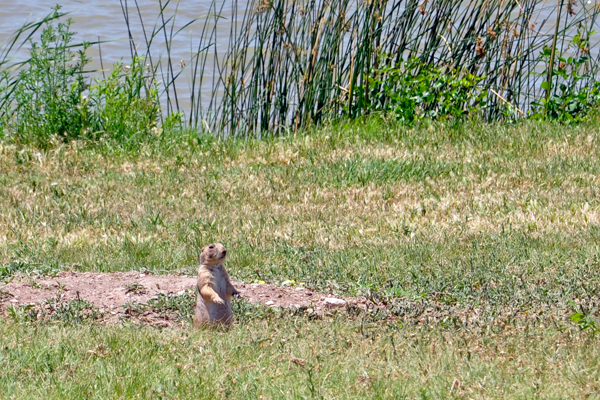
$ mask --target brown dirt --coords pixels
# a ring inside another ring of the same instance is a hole
[[[0,309],[5,309],[10,306],[38,305],[49,299],[55,299],[59,294],[62,301],[80,299],[88,301],[109,316],[105,321],[112,322],[119,320],[118,316],[126,312],[123,306],[128,303],[146,303],[152,298],[160,293],[173,295],[182,294],[187,290],[195,290],[196,278],[192,276],[151,275],[137,272],[115,273],[101,273],[64,271],[51,278],[33,278],[17,274],[9,283],[0,286]],[[331,304],[333,296],[317,293],[302,287],[280,287],[270,284],[246,284],[242,282],[234,281],[232,282],[243,298],[252,303],[262,303],[268,306],[277,306],[285,308],[296,307],[307,307],[319,312],[331,308],[340,307],[345,304],[335,305]],[[343,298],[347,304],[365,308],[366,298]]]
[[[76,299],[86,300],[97,308],[102,318],[100,322],[113,324],[123,320],[163,327],[185,326],[185,322],[181,322],[181,314],[167,310],[156,309],[149,304],[150,300],[161,295],[195,295],[196,278],[192,276],[151,275],[138,272],[114,273],[101,273],[64,271],[53,277],[37,278],[16,274],[8,284],[0,284],[0,318],[9,314],[8,307],[33,305],[38,319],[51,317],[56,310],[56,299],[60,298],[61,305]],[[233,280],[233,284],[240,293],[241,297],[252,303],[261,303],[266,306],[303,309],[309,314],[322,315],[338,309],[354,313],[357,308],[376,315],[380,310],[389,318],[389,304],[376,304],[363,297],[359,298],[351,297],[339,298],[302,287],[281,287],[270,284],[245,283]],[[465,324],[469,323],[475,326],[480,322],[481,307],[465,307],[432,303],[427,305],[400,299],[395,304],[397,311],[415,323],[427,323],[444,320],[448,318],[457,318]],[[569,311],[556,306],[544,312],[543,318],[540,309],[536,319],[546,324],[556,321],[568,321]],[[535,317],[527,312],[517,312],[509,307],[498,315],[495,324],[503,324],[513,320],[527,321]],[[137,307],[146,303],[150,307]],[[330,304],[337,301],[342,304]]]

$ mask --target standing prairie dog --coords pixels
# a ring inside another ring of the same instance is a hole
[[[231,324],[232,320],[231,297],[238,293],[231,283],[229,276],[223,265],[226,255],[226,248],[220,243],[213,243],[204,247],[201,252],[198,274],[197,286],[199,290],[193,323],[194,326],[200,326],[214,324],[223,324],[227,326]]]

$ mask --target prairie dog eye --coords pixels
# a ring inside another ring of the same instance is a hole
[[[210,244],[209,249],[213,249],[214,247],[215,246],[211,245]]]

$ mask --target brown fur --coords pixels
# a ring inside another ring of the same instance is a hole
[[[231,283],[229,276],[223,265],[226,255],[226,248],[220,243],[213,243],[204,247],[201,252],[197,286],[199,291],[195,311],[195,315],[193,321],[194,326],[200,326],[217,324],[230,325],[232,320],[231,297],[238,293]]]

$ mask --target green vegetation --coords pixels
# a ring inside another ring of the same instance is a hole
[[[548,70],[552,71],[553,80],[550,85],[547,80],[540,85],[547,93],[547,97],[533,103],[534,109],[532,116],[537,119],[556,120],[568,124],[576,123],[586,116],[589,109],[597,105],[600,98],[600,83],[590,78],[587,72],[587,64],[589,60],[589,41],[577,34],[568,48],[574,48],[574,56],[565,57],[560,55],[557,58],[557,65],[552,60],[553,55],[551,48],[546,47],[541,54],[543,60],[547,65]],[[583,86],[580,81],[586,82]]]
[[[41,21],[24,25],[0,52],[0,134],[21,142],[51,148],[56,140],[86,139],[108,141],[127,151],[138,148],[139,143],[155,139],[163,130],[179,132],[183,127],[220,136],[262,137],[296,132],[324,123],[367,116],[376,113],[393,114],[408,125],[422,119],[460,119],[466,116],[492,121],[528,117],[574,124],[584,119],[600,100],[599,65],[594,29],[600,10],[594,5],[559,2],[553,27],[539,17],[540,10],[551,12],[545,0],[534,0],[522,5],[516,1],[457,2],[449,0],[372,1],[355,4],[347,0],[312,2],[302,5],[296,2],[252,0],[246,3],[213,1],[207,14],[180,27],[175,23],[177,8],[168,0],[162,4],[152,30],[148,31],[136,0],[130,8],[125,2],[123,8],[125,20],[130,39],[131,59],[115,65],[110,73],[86,75],[87,48],[100,43],[75,43],[71,24],[58,7]],[[192,25],[199,31],[198,48],[185,60],[172,60],[171,53],[174,39],[181,30]],[[222,52],[224,38],[217,36],[217,25],[225,23],[221,12],[226,3],[236,26],[229,34],[227,51]],[[20,63],[11,62],[13,53],[23,47],[30,49],[30,58]],[[143,40],[136,39],[133,25],[136,18],[142,26]],[[186,77],[190,89],[185,100],[178,88]],[[157,52],[165,55],[156,60]]]
[[[154,60],[155,69],[161,70],[167,98],[167,116],[174,110],[183,112],[190,127],[217,133],[259,137],[293,131],[341,118],[354,118],[380,111],[399,111],[399,118],[408,122],[419,116],[456,118],[464,115],[475,114],[489,121],[522,118],[528,116],[567,122],[583,118],[598,99],[599,54],[592,50],[598,46],[594,30],[600,10],[595,3],[564,1],[487,1],[417,0],[352,2],[341,0],[301,3],[286,0],[237,2],[227,3],[231,18],[239,22],[229,33],[227,53],[216,53],[218,38],[216,27],[221,21],[222,2],[215,0],[200,22],[202,39],[189,60],[192,81],[189,110],[179,105],[177,88],[182,72],[173,67],[180,60]],[[164,6],[157,18],[161,22],[141,40],[133,39],[150,59],[153,47],[160,46],[168,51],[174,36],[175,17]],[[218,76],[208,66],[213,58],[219,61]],[[124,11],[143,19],[138,9],[132,6]],[[202,84],[212,82],[209,92]]]
[[[597,190],[600,168],[597,61],[590,58],[591,34],[599,9],[584,6],[560,20],[552,37],[529,25],[541,2],[472,2],[463,4],[442,0],[401,3],[363,2],[354,10],[346,0],[285,7],[285,1],[249,3],[207,99],[202,92],[206,64],[216,38],[209,22],[220,19],[217,2],[206,16],[203,37],[209,38],[187,64],[194,70],[189,111],[178,106],[178,76],[169,57],[153,61],[150,48],[161,36],[170,46],[174,21],[161,7],[161,23],[148,33],[145,51],[133,43],[131,63],[118,63],[106,78],[84,76],[88,43],[74,44],[71,26],[58,9],[42,21],[23,26],[0,56],[0,281],[8,282],[16,275],[52,275],[65,270],[108,272],[136,270],[156,274],[195,273],[199,249],[208,242],[221,241],[228,247],[228,271],[243,282],[266,281],[277,285],[288,280],[337,296],[364,296],[382,309],[350,307],[320,316],[303,309],[278,310],[234,300],[235,323],[230,331],[197,331],[190,328],[195,293],[157,296],[146,304],[127,303],[122,321],[106,326],[100,311],[85,300],[48,299],[42,306],[7,307],[0,322],[0,393],[13,398],[168,397],[173,398],[418,398],[578,398],[597,395],[600,354],[598,350],[600,207]],[[164,329],[132,322],[147,310],[178,322],[178,328]],[[22,64],[10,62],[11,50],[30,46],[30,58]],[[144,293],[145,287],[135,282],[123,288],[129,293]],[[0,301],[10,301],[12,294],[0,289]],[[509,119],[488,124],[481,119]]]
[[[471,113],[477,115],[485,105],[485,95],[477,84],[484,78],[479,78],[465,70],[450,70],[443,71],[434,67],[430,64],[424,64],[418,59],[414,58],[398,67],[385,67],[379,70],[371,71],[371,75],[366,77],[364,86],[356,88],[358,98],[367,98],[369,103],[362,105],[366,111],[375,112],[392,112],[399,120],[409,123],[422,119],[436,119],[444,117],[459,118]],[[356,105],[349,110],[347,114],[361,114]],[[382,64],[386,65],[391,63],[388,61]]]
[[[183,294],[177,295],[170,295],[160,294],[150,299],[147,304],[141,303],[130,302],[125,305],[125,313],[122,319],[129,319],[140,315],[145,312],[150,311],[155,313],[159,318],[167,318],[177,322],[184,321],[189,323],[194,313],[194,309],[196,302],[197,291],[186,290]]]
[[[26,142],[38,140],[46,144],[52,135],[64,138],[78,138],[87,126],[85,111],[80,107],[86,87],[84,74],[84,68],[88,60],[85,55],[86,46],[76,54],[70,47],[73,34],[69,29],[70,24],[58,23],[57,28],[49,24],[42,32],[40,45],[32,41],[30,51],[31,57],[28,62],[29,68],[22,71],[14,88],[14,99],[16,114],[10,124],[6,121],[3,125],[8,129],[14,128],[20,139]]]
[[[0,382],[4,396],[18,398],[191,398],[366,398],[577,398],[594,397],[599,389],[596,376],[600,359],[597,339],[585,333],[532,328],[516,330],[493,327],[479,335],[466,330],[454,331],[416,327],[398,329],[336,317],[315,321],[300,317],[274,315],[263,320],[255,319],[244,325],[236,325],[228,332],[201,332],[190,330],[158,330],[127,325],[103,326],[88,324],[67,327],[59,325],[40,326],[0,322],[3,351],[0,357],[3,372]]]
[[[193,271],[201,244],[221,238],[230,247],[234,274],[245,280],[254,280],[258,269],[262,277],[277,283],[287,279],[309,281],[323,288],[344,284],[348,293],[358,293],[366,287],[411,287],[416,296],[431,295],[445,286],[463,301],[472,295],[459,289],[489,280],[495,274],[505,285],[485,288],[493,293],[519,289],[520,276],[527,273],[538,279],[560,272],[562,286],[595,285],[594,278],[580,279],[593,264],[597,241],[595,183],[600,171],[594,122],[574,129],[535,123],[512,126],[479,124],[430,123],[412,129],[393,122],[373,120],[365,124],[338,125],[303,136],[261,141],[217,140],[207,136],[170,146],[150,142],[139,153],[122,155],[83,141],[74,141],[46,151],[4,143],[0,149],[1,200],[4,206],[0,221],[2,278],[20,271],[48,273],[74,267],[83,271]],[[505,271],[507,264],[516,270]]]
[[[277,284],[289,279],[339,296],[360,295],[387,305],[386,310],[371,313],[350,308],[319,318],[302,310],[276,311],[235,301],[236,324],[227,332],[190,330],[194,294],[157,298],[147,305],[129,304],[126,315],[134,317],[149,309],[182,322],[186,327],[162,330],[122,320],[118,325],[99,328],[94,309],[83,303],[51,304],[46,318],[31,314],[33,309],[15,308],[0,325],[2,340],[2,393],[48,393],[46,397],[133,396],[201,397],[238,396],[241,391],[272,398],[309,397],[358,398],[367,395],[401,397],[582,397],[595,392],[599,361],[597,337],[599,297],[599,204],[596,193],[600,166],[598,118],[573,127],[529,121],[512,125],[426,121],[411,129],[392,119],[332,126],[301,135],[265,140],[219,140],[206,135],[168,145],[148,142],[135,153],[122,153],[85,141],[70,141],[47,151],[4,143],[0,146],[0,276],[7,281],[16,273],[51,274],[68,269],[105,272],[137,270],[154,273],[194,273],[200,246],[219,239],[230,249],[228,268],[232,276],[247,282],[262,280]]]
[[[0,88],[3,99],[3,107],[0,113],[0,126],[4,135],[21,144],[29,144],[43,148],[53,147],[56,142],[64,142],[76,139],[99,140],[110,140],[126,149],[134,148],[160,131],[158,127],[160,108],[158,97],[158,87],[152,72],[147,69],[141,59],[134,58],[129,66],[125,67],[118,62],[113,71],[106,79],[98,79],[90,86],[85,75],[85,68],[89,61],[85,53],[90,44],[84,43],[80,45],[72,43],[74,32],[70,29],[71,21],[59,22],[62,16],[58,8],[35,27],[42,30],[40,42],[30,40],[30,57],[26,63],[28,68],[21,70],[17,78],[10,84]],[[9,76],[7,71],[4,76],[8,82]]]

